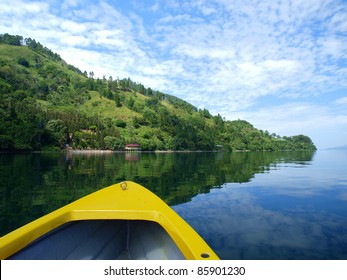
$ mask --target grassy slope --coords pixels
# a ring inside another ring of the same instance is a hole
[[[46,66],[52,66],[56,67],[60,70],[66,72],[72,79],[76,79],[77,77],[84,78],[84,77],[75,72],[68,69],[68,65],[64,60],[57,62],[52,60],[41,54],[31,50],[29,48],[21,46],[12,46],[0,44],[0,59],[7,64],[17,64],[20,68],[24,69],[34,76],[38,78],[41,77],[37,74],[37,70],[33,67],[37,62],[38,58],[42,64]],[[25,58],[29,62],[31,67],[27,68],[18,64],[18,58]]]
[[[114,101],[106,98],[102,96],[96,91],[88,91],[91,98],[90,100],[86,101],[80,109],[83,112],[87,115],[91,116],[95,115],[102,116],[102,118],[121,119],[125,121],[130,121],[134,117],[139,115],[139,114],[131,110],[125,106],[120,107],[116,107]]]
[[[52,60],[45,54],[39,53],[24,46],[12,46],[0,44],[0,73],[3,77],[12,71],[14,78],[14,83],[27,83],[31,88],[26,94],[36,100],[44,109],[60,112],[76,112],[87,117],[98,119],[114,125],[118,120],[126,121],[126,127],[116,127],[115,136],[118,132],[125,142],[136,141],[145,143],[154,142],[157,148],[167,149],[176,138],[176,132],[180,132],[181,142],[187,141],[185,147],[189,147],[192,142],[197,141],[205,134],[205,143],[209,138],[214,137],[215,144],[222,144],[234,149],[248,149],[249,142],[254,140],[256,135],[262,141],[272,141],[270,136],[266,136],[249,124],[240,122],[226,122],[212,116],[204,117],[182,100],[170,101],[166,98],[159,98],[154,106],[149,105],[155,96],[148,96],[129,90],[123,91],[120,87],[112,90],[112,97],[118,94],[121,101],[121,106],[116,106],[115,100],[107,98],[101,93],[109,86],[107,81],[102,84],[100,80],[91,80],[80,74],[70,69],[68,64],[62,60]],[[167,129],[155,122],[165,115],[170,115],[170,121],[174,117],[181,122],[175,127]],[[41,83],[52,86],[46,95],[41,97],[35,90],[35,86]],[[0,86],[5,89],[13,87],[10,81],[0,78]],[[98,89],[89,89],[87,84],[92,81],[95,85],[100,81]],[[24,66],[18,61],[24,60],[30,65]],[[240,141],[229,142],[234,138],[240,138]],[[189,139],[185,136],[194,129]],[[128,105],[133,99],[133,106]],[[140,120],[135,126],[135,119]],[[14,97],[17,91],[13,91]],[[148,118],[152,117],[152,123]],[[259,144],[260,150],[263,144]],[[201,134],[193,136],[194,133]],[[84,130],[89,128],[85,126]],[[238,136],[233,131],[237,132]]]
[[[3,64],[10,64],[15,65],[24,71],[26,71],[33,77],[39,81],[43,80],[38,73],[34,66],[38,57],[39,57],[41,65],[42,63],[46,67],[55,67],[59,70],[68,74],[71,80],[76,79],[86,80],[84,76],[67,69],[67,63],[63,61],[56,62],[49,59],[39,53],[33,51],[26,47],[20,46],[12,46],[0,44],[0,58]],[[114,101],[108,99],[104,97],[97,91],[88,91],[91,99],[84,103],[79,109],[83,112],[90,116],[94,115],[98,115],[105,118],[113,118],[125,120],[125,121],[130,120],[135,116],[140,117],[140,114],[124,106],[117,108],[114,105]],[[169,102],[161,99],[160,104],[164,106],[173,114],[186,119],[192,116],[185,110],[174,106]],[[120,95],[124,98],[133,97],[136,102],[144,106],[149,97],[133,92],[120,92]],[[20,57],[24,58],[29,62],[30,67],[25,67],[17,64]],[[50,101],[40,100],[40,104],[50,107]],[[199,116],[195,111],[194,115]],[[67,107],[65,103],[63,107]]]

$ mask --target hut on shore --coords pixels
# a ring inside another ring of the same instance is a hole
[[[125,146],[125,150],[128,151],[140,151],[141,148],[139,144],[126,144]]]

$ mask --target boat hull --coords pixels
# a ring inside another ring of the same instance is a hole
[[[61,226],[39,238],[31,244],[8,258],[24,260],[28,259],[37,260],[61,260],[65,259],[76,260],[145,260],[155,259],[166,260],[170,259],[183,260],[184,256],[170,237],[160,225],[154,222],[129,220],[88,220],[80,221],[70,222]]]
[[[144,187],[132,182],[123,182],[103,189],[82,198],[20,228],[0,239],[0,259],[7,259],[218,259],[218,257],[200,236],[176,213],[158,197]]]

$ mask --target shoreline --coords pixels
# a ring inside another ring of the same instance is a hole
[[[15,154],[46,153],[46,154],[53,153],[81,154],[112,154],[116,153],[123,154],[121,153],[128,154],[141,154],[148,153],[161,154],[168,153],[166,154],[173,153],[226,153],[224,152],[231,153],[237,153],[260,152],[300,152],[298,151],[305,152],[303,151],[310,152],[315,152],[318,150],[287,150],[277,151],[263,150],[259,151],[243,150],[235,150],[231,151],[223,150],[169,150],[142,151],[136,151],[104,150],[88,150],[64,149],[62,150],[54,150],[32,151],[22,151],[24,150],[16,151],[17,150],[11,151],[0,151],[0,154]]]
[[[145,151],[131,151],[103,150],[66,150],[67,153],[86,154],[102,154],[121,153],[133,154],[140,153],[194,153],[213,152],[223,152],[221,151],[215,150],[211,150],[205,151],[199,150],[195,151],[191,150],[165,150]]]

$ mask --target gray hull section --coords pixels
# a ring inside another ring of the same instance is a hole
[[[174,242],[164,229],[158,224],[154,222],[142,221],[106,220],[90,220],[86,221],[81,221],[71,222],[61,226],[39,238],[8,259],[61,260],[66,259],[77,260],[98,259],[103,260],[128,259],[141,260],[150,259],[154,260],[169,259],[184,259],[184,257]]]

